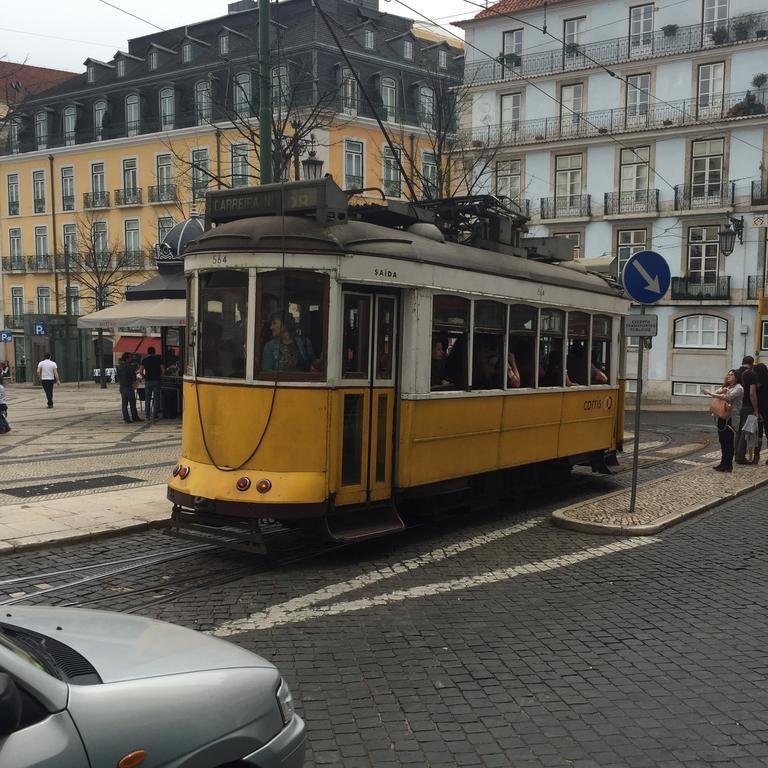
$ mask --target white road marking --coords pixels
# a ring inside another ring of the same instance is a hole
[[[541,573],[567,567],[608,555],[657,542],[653,537],[639,537],[609,543],[580,552],[519,565],[514,567],[497,569],[476,575],[402,589],[369,597],[319,606],[318,602],[411,569],[406,563],[416,563],[420,558],[393,565],[390,571],[374,572],[274,606],[246,617],[225,623],[213,631],[214,636],[224,637],[246,631],[269,629],[278,626],[347,613],[409,600],[473,588],[513,579],[519,576]],[[427,555],[426,559],[436,554],[438,560],[460,551],[471,548],[465,545],[478,539],[474,539]],[[481,538],[488,542],[506,535],[500,531]]]
[[[691,443],[689,444],[680,444],[658,450],[656,453],[658,454],[671,456],[686,453],[702,447],[702,443]]]
[[[705,466],[709,464],[709,461],[698,461],[686,459],[678,459],[674,462],[677,464],[681,464],[695,466]]]

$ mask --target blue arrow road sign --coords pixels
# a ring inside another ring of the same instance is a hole
[[[623,284],[626,291],[633,300],[641,304],[652,304],[661,300],[668,290],[671,282],[671,275],[669,267],[664,258],[658,253],[651,251],[641,251],[631,256],[626,263],[623,272]]]
[[[0,330],[0,343],[6,342],[12,342],[13,338],[13,333],[9,330]]]

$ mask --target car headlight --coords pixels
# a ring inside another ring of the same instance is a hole
[[[285,680],[282,680],[277,690],[276,695],[278,703],[282,716],[285,725],[288,725],[293,718],[295,713],[293,697]]]

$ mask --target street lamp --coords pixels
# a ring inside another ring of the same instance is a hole
[[[744,221],[743,217],[737,218],[729,216],[726,228],[718,233],[720,249],[721,253],[727,257],[733,252],[737,237],[740,244],[743,244],[743,237]]]
[[[314,136],[311,134],[308,154],[307,158],[301,161],[303,176],[304,180],[315,180],[321,178],[323,162],[316,157],[316,152],[314,148],[315,143]]]

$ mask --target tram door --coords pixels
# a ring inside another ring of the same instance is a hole
[[[381,501],[390,498],[392,483],[393,422],[395,407],[395,380],[397,295],[355,290],[343,292],[342,379],[339,392],[338,445],[338,466],[336,506]]]

